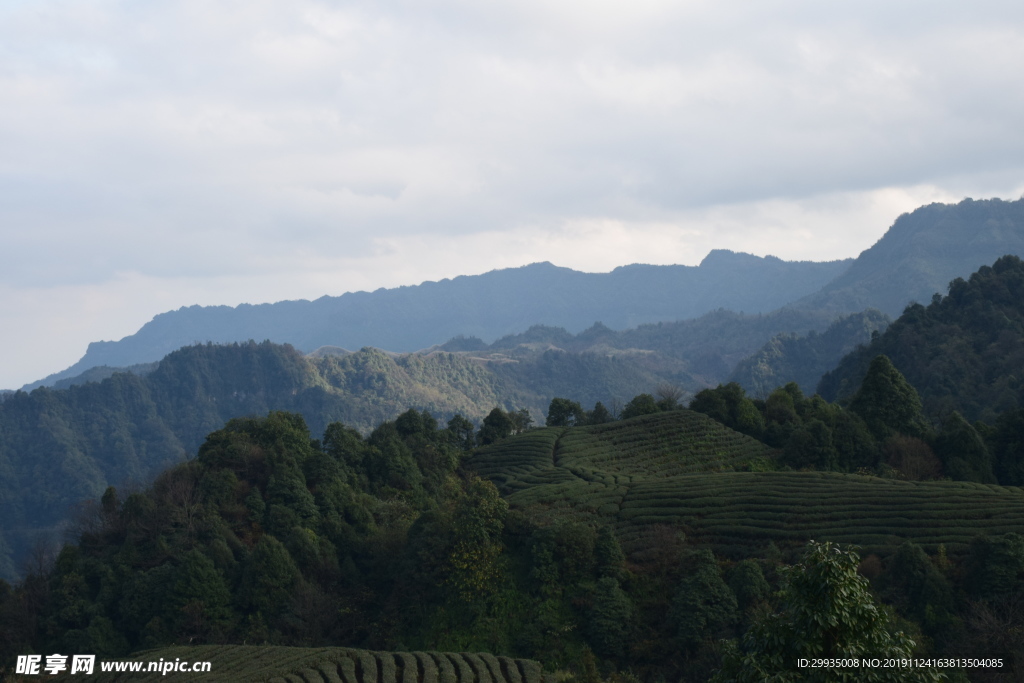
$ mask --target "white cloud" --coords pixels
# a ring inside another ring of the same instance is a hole
[[[542,260],[589,270],[606,270],[630,261],[697,263],[712,247],[811,259],[852,257],[876,239],[899,213],[931,199],[1019,194],[1024,163],[1024,8],[1008,3],[865,3],[837,6],[800,0],[769,2],[465,1],[388,2],[252,1],[45,0],[0,5],[0,284],[8,298],[0,322],[26,336],[68,326],[61,359],[81,355],[86,341],[124,334],[158,311],[184,304],[272,300],[402,284]],[[1,349],[12,371],[0,367],[0,386],[31,379],[16,370],[43,342]],[[75,323],[84,300],[114,302]],[[122,300],[123,273],[133,273],[131,301]]]

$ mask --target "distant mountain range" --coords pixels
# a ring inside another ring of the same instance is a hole
[[[536,325],[559,327],[576,334],[599,322],[611,329],[623,330],[650,323],[692,319],[722,308],[756,315],[787,307],[816,313],[824,322],[815,329],[823,330],[835,317],[874,308],[894,318],[912,301],[926,302],[956,277],[964,277],[1005,254],[1024,254],[1024,200],[966,200],[954,205],[932,204],[901,216],[876,244],[855,259],[823,263],[786,261],[723,250],[712,251],[698,267],[629,265],[604,274],[584,273],[544,263],[404,287],[323,297],[314,301],[286,301],[272,304],[184,308],[158,315],[136,333],[121,340],[91,343],[84,357],[72,367],[24,387],[51,386],[99,366],[119,368],[154,362],[177,348],[198,342],[231,343],[253,339],[288,343],[307,353],[325,345],[352,348],[371,346],[398,352],[417,351],[457,336],[476,337],[485,343]]]
[[[541,323],[578,333],[598,321],[613,329],[626,329],[646,323],[690,319],[720,308],[749,313],[769,312],[824,286],[849,266],[849,260],[824,263],[785,261],[716,249],[698,266],[629,265],[607,273],[585,273],[544,263],[404,287],[323,297],[314,301],[286,301],[272,304],[206,307],[194,306],[158,315],[135,334],[116,342],[92,342],[85,356],[71,368],[24,387],[49,386],[98,366],[123,367],[156,361],[177,348],[198,342],[230,343],[251,340],[289,343],[306,353],[327,345],[355,349],[371,346],[397,352],[413,352],[462,334],[491,341]]]

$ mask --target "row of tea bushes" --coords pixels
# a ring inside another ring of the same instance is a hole
[[[256,683],[544,683],[541,665],[535,661],[495,656],[487,653],[385,652],[340,648],[299,648],[268,646],[209,645],[196,647],[178,646],[137,653],[132,659],[148,667],[151,661],[160,664],[174,662],[211,662],[209,673],[188,673],[184,672],[102,673],[98,663],[92,680],[102,683],[144,683],[191,680],[207,683],[237,682]],[[51,680],[77,680],[80,676],[53,676]]]

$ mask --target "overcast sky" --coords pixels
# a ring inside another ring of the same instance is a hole
[[[929,202],[1022,195],[1024,179],[1024,2],[913,2],[550,0],[318,2],[307,0],[0,0],[0,387],[14,388],[75,363],[91,340],[123,338],[160,312],[185,305],[254,303],[403,285],[543,261],[592,272],[635,262],[696,264],[714,247],[796,260],[852,257],[875,242],[899,214]]]

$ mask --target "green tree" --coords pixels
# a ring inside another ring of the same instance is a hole
[[[835,469],[838,461],[838,453],[832,442],[832,430],[819,419],[811,419],[791,434],[783,449],[781,461],[785,464],[795,468],[804,468],[808,467],[824,470]]]
[[[640,394],[629,401],[623,409],[620,418],[624,420],[630,418],[659,412],[660,410],[654,398],[651,394]]]
[[[970,543],[967,565],[968,571],[967,584],[972,594],[984,599],[999,599],[1024,592],[1024,536],[1016,533],[1009,533],[996,536],[978,536]]]
[[[989,438],[990,444],[990,450],[993,456],[995,474],[1000,484],[1008,486],[1024,486],[1024,408],[1003,413],[995,422],[995,426]]]
[[[807,668],[799,666],[799,660],[817,658],[911,658],[915,644],[905,633],[892,631],[888,613],[876,604],[869,590],[867,579],[858,574],[859,557],[855,551],[842,549],[831,543],[818,543],[811,541],[799,565],[785,570],[780,609],[755,621],[738,644],[733,640],[725,645],[722,667],[711,680],[719,682],[751,683],[769,681],[945,681],[942,673],[929,669],[842,668]]]
[[[465,494],[456,500],[451,521],[452,542],[449,552],[447,581],[464,601],[471,604],[483,601],[497,588],[496,584],[502,573],[501,557],[504,547],[501,537],[509,506],[491,482],[474,477],[467,483]]]
[[[613,421],[614,418],[609,410],[599,401],[595,405],[593,410],[587,413],[586,420],[587,424],[594,425],[604,424]]]
[[[922,411],[922,404],[917,392],[885,355],[878,355],[872,361],[860,388],[850,401],[849,408],[864,419],[869,429],[878,441],[882,441],[896,433],[917,437],[925,436],[928,430]]]
[[[196,549],[185,554],[176,572],[176,579],[168,595],[168,606],[171,612],[168,620],[173,626],[175,633],[192,641],[201,642],[214,640],[228,630],[232,616],[230,592],[223,578],[210,559]]]
[[[996,483],[992,470],[992,460],[984,441],[972,425],[965,420],[956,412],[952,412],[944,422],[941,431],[935,440],[934,451],[943,464],[944,472],[954,480],[973,481],[983,483]]]
[[[771,589],[758,562],[752,559],[746,559],[736,564],[730,572],[728,584],[736,597],[739,609],[746,614],[761,604],[765,603],[771,595]]]
[[[474,430],[473,424],[467,419],[460,414],[456,414],[447,422],[447,429],[450,441],[460,450],[465,451],[471,451],[475,445]]]
[[[477,438],[479,445],[486,445],[494,443],[511,435],[514,427],[514,423],[505,411],[499,407],[494,407],[484,419]]]
[[[597,572],[600,577],[612,577],[618,579],[624,574],[625,556],[617,537],[611,527],[603,526],[599,528],[594,546],[594,556]]]
[[[764,417],[752,400],[747,398],[742,387],[734,381],[713,389],[706,389],[698,393],[690,403],[690,409],[705,414],[735,430],[759,439],[763,437],[766,425]]]
[[[606,576],[598,581],[594,591],[587,627],[589,638],[595,652],[602,656],[620,656],[625,653],[632,624],[634,608],[629,596],[623,591],[616,578]]]
[[[908,540],[899,547],[880,578],[883,596],[891,603],[923,626],[926,632],[938,634],[947,629],[953,620],[952,613],[954,605],[952,589],[946,579],[920,547]]]
[[[534,421],[527,408],[521,408],[517,411],[509,411],[508,416],[512,423],[512,435],[524,433],[529,430]]]
[[[550,402],[545,425],[551,427],[566,427],[581,424],[585,421],[585,415],[583,410],[579,403],[565,398],[556,397]]]
[[[294,588],[300,577],[298,568],[284,545],[273,536],[263,535],[257,543],[243,569],[238,595],[242,608],[254,613],[259,613],[269,621],[284,611]]]
[[[691,556],[692,571],[680,582],[669,614],[676,627],[679,638],[685,647],[693,648],[703,640],[719,636],[736,622],[738,615],[737,598],[723,580],[717,562],[710,550],[701,550]]]

